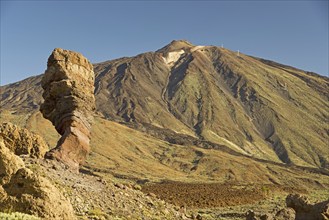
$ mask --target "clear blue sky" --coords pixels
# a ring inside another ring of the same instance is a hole
[[[232,50],[239,50],[244,53],[272,60],[324,75],[328,75],[328,1],[177,1],[10,1],[1,1],[1,85],[21,80],[30,76],[43,73],[46,68],[46,60],[54,48],[59,47],[80,52],[94,63],[113,59],[125,56],[132,56],[144,52],[157,50],[167,44],[174,39],[186,39],[194,44],[203,45],[221,45]]]

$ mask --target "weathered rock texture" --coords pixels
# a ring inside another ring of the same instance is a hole
[[[58,132],[62,136],[58,142],[56,148],[52,149],[47,155],[48,157],[55,158],[67,164],[72,168],[77,168],[85,159],[90,150],[89,144],[90,140],[90,131],[92,119],[92,113],[95,109],[94,86],[94,76],[93,67],[91,63],[79,53],[56,48],[50,56],[48,60],[47,69],[42,79],[41,85],[44,90],[43,97],[45,102],[41,105],[40,110],[45,118],[49,119],[53,124]]]
[[[0,125],[0,137],[3,138],[4,144],[4,145],[17,155],[20,155],[25,154],[31,156],[31,157],[40,158],[44,157],[44,156],[48,149],[48,146],[41,136],[32,133],[27,130],[28,129],[21,128],[13,124],[9,123],[3,123],[1,124]]]
[[[30,170],[26,168],[20,168],[11,178],[10,182],[2,187],[6,193],[5,198],[0,203],[0,209],[8,210],[30,214],[41,217],[47,219],[76,219],[72,206],[64,196],[46,179],[34,173]]]
[[[9,149],[5,145],[0,136],[0,212],[20,212],[35,215],[47,219],[76,219],[72,206],[66,198],[60,193],[58,189],[54,186],[46,179],[26,168],[21,158],[17,156]]]
[[[18,157],[11,152],[5,145],[2,138],[0,136],[0,185],[2,185],[8,182],[9,182],[11,175],[13,175],[19,169],[24,167],[24,162]],[[1,192],[0,194],[1,196]]]
[[[281,210],[277,212],[273,220],[295,220],[296,216],[296,213],[294,209],[290,208],[285,208],[281,209]]]
[[[309,219],[324,220],[328,220],[329,218],[329,200],[322,202],[314,204],[310,203],[309,199],[305,196],[304,196],[296,194],[294,195],[289,195],[286,199],[286,203],[287,207],[293,208],[296,212],[296,220],[305,220]]]

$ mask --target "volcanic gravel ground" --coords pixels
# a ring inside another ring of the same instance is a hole
[[[256,202],[265,199],[270,190],[272,190],[276,187],[269,185],[270,186],[246,185],[227,185],[212,183],[205,184],[199,183],[164,182],[166,183],[157,183],[147,184],[142,187],[142,191],[145,193],[153,193],[162,199],[170,203],[180,206],[186,206],[192,208],[202,208],[221,207],[238,205],[255,203]]]

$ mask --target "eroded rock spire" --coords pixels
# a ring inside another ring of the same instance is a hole
[[[41,83],[44,90],[43,96],[44,100],[40,108],[40,110],[45,118],[51,121],[60,135],[62,135],[58,142],[56,147],[45,155],[49,158],[55,158],[63,162],[73,168],[78,168],[79,164],[83,163],[90,150],[89,141],[90,143],[90,131],[93,118],[93,112],[95,108],[94,85],[94,77],[93,66],[84,56],[79,53],[67,50],[56,48],[48,58],[47,69],[44,75]]]

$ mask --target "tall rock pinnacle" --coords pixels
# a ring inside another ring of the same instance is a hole
[[[90,130],[93,117],[92,113],[95,108],[94,85],[94,74],[92,64],[83,56],[79,53],[58,48],[56,47],[48,59],[47,68],[41,83],[44,90],[43,96],[44,100],[40,108],[40,110],[45,118],[51,121],[55,127],[58,133],[63,136],[59,140],[56,147],[47,153],[46,157],[55,158],[63,162],[72,168],[77,169],[79,165],[83,163],[90,150],[89,144],[90,140]]]

